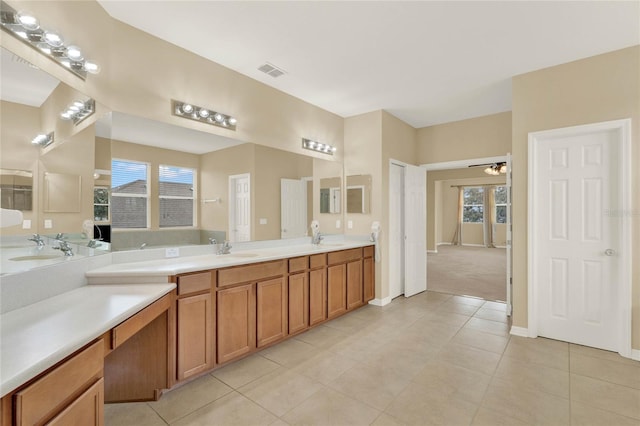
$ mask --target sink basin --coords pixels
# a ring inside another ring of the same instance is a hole
[[[234,257],[249,258],[256,257],[259,255],[256,253],[232,253],[228,256]]]
[[[64,256],[56,255],[34,255],[32,256],[23,256],[11,258],[8,260],[15,261],[29,261],[44,260],[48,260],[58,258],[62,259],[63,257]]]

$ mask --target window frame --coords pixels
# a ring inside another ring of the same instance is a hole
[[[146,222],[144,227],[124,227],[114,226],[113,221],[113,214],[110,215],[112,229],[123,230],[142,230],[151,228],[151,205],[150,201],[151,197],[151,185],[150,178],[151,164],[147,162],[117,158],[112,158],[112,184],[110,193],[111,197],[146,198]],[[145,194],[126,193],[117,193],[113,191],[114,173],[113,162],[119,162],[143,165],[146,167],[146,176],[145,180],[146,192]]]
[[[504,222],[500,222],[497,220],[498,218],[497,210],[498,212],[498,207],[504,207],[506,211],[508,207],[507,199],[506,198],[504,203],[497,203],[496,196],[495,194],[498,187],[499,188],[500,187],[505,188],[505,195],[508,190],[506,183],[505,185],[496,185],[495,184],[493,193],[494,201],[494,212],[493,210],[494,223],[499,224],[506,224],[507,222],[506,212],[505,211]]]
[[[479,204],[467,204],[464,196],[464,192],[468,189],[479,189],[482,191],[482,195],[484,198],[484,192],[486,188],[484,186],[474,185],[467,186],[463,186],[463,214],[462,223],[465,224],[469,223],[472,224],[484,224],[484,208],[485,208],[483,199]],[[480,221],[470,221],[466,220],[466,207],[480,207],[480,209],[482,216]]]
[[[195,228],[197,224],[197,183],[198,169],[189,167],[165,164],[158,164],[158,187],[160,190],[160,186],[162,173],[161,171],[163,167],[187,170],[191,171],[192,175],[192,197],[161,195],[159,189],[158,194],[158,229],[176,229]],[[192,200],[192,221],[191,225],[182,225],[162,226],[162,214],[161,201],[164,199]]]
[[[111,190],[110,186],[100,185],[94,185],[93,191],[94,193],[94,215],[93,213],[95,223],[104,224],[109,224],[111,221]],[[105,206],[107,209],[107,220],[96,220],[95,213],[95,206]],[[96,197],[95,196],[96,190],[101,190],[103,189],[107,191],[107,203],[96,203],[95,201]]]

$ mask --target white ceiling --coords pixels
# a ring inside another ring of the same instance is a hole
[[[627,47],[640,43],[640,1],[501,1],[496,2],[408,1],[139,1],[98,0],[108,13],[115,18],[264,83],[344,117],[384,109],[416,128],[511,110],[511,76]],[[288,74],[275,79],[256,69],[267,61],[286,70]]]

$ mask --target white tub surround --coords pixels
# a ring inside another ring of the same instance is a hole
[[[0,396],[4,396],[73,353],[101,335],[174,289],[175,284],[161,284],[84,286],[0,315]]]

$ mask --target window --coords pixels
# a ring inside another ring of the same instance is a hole
[[[112,197],[111,201],[112,207],[112,228],[147,228],[149,222],[148,218],[149,212],[149,192],[148,177],[149,169],[148,164],[123,160],[112,160]]]
[[[195,219],[194,215],[195,211],[195,194],[194,179],[195,171],[192,169],[163,165],[159,165],[159,227],[175,227],[194,226]]]
[[[463,222],[468,223],[483,223],[483,187],[465,187],[463,191],[463,197],[464,201],[463,208]]]
[[[109,222],[109,209],[110,205],[109,200],[109,188],[107,187],[96,186],[94,189],[94,222]]]
[[[496,186],[494,195],[495,203],[495,223],[506,223],[507,215],[507,186]]]

